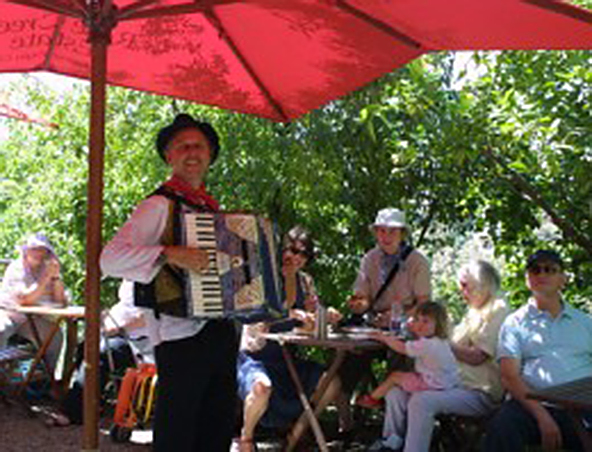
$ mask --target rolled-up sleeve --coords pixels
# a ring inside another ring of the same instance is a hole
[[[0,292],[0,306],[7,308],[12,308],[18,305],[17,298],[18,295],[26,291],[27,287],[25,281],[24,269],[21,260],[11,262],[7,268],[3,277]]]
[[[160,239],[165,229],[168,217],[169,207],[169,201],[161,196],[153,196],[140,203],[130,217],[113,238],[104,248],[101,254],[100,263],[103,273],[110,276],[123,278],[143,283],[149,283],[156,275],[160,269],[157,260],[164,247],[160,243]]]

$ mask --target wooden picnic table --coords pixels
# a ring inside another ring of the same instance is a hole
[[[586,430],[583,423],[583,416],[587,413],[592,413],[592,376],[530,392],[527,397],[529,398],[559,406],[565,410],[573,420],[578,435],[586,452],[592,452],[592,433]]]
[[[268,333],[264,335],[267,339],[278,342],[282,347],[284,358],[304,409],[301,420],[307,419],[311,427],[320,450],[324,452],[328,450],[326,439],[318,421],[318,417],[321,410],[316,405],[335,377],[347,353],[373,350],[377,350],[385,347],[385,345],[369,338],[370,329],[365,328],[363,332],[330,332],[325,339],[316,338],[312,335],[292,332],[282,333]],[[329,368],[322,377],[310,400],[307,397],[300,379],[295,367],[293,359],[288,347],[289,345],[318,347],[334,351],[335,355]],[[288,452],[294,449],[299,439],[293,435],[289,435],[288,442],[286,449]]]
[[[78,336],[77,327],[78,321],[84,319],[85,313],[84,307],[80,306],[20,306],[14,309],[20,313],[25,314],[33,332],[37,347],[37,351],[29,370],[21,386],[20,392],[22,392],[30,382],[33,377],[34,371],[38,364],[45,359],[46,352],[55,336],[61,327],[62,323],[66,323],[66,344],[63,371],[62,374],[62,383],[64,391],[68,389],[70,381],[74,368],[74,356],[78,341]],[[41,340],[35,322],[35,316],[41,316],[53,318],[54,326],[44,340]],[[53,384],[54,378],[53,372],[49,371],[49,376]]]

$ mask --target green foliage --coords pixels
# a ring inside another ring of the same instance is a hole
[[[109,88],[107,102],[103,241],[109,240],[137,203],[167,178],[168,170],[155,153],[155,132],[181,110],[211,121],[222,136],[222,151],[208,178],[208,186],[226,209],[255,210],[275,219],[283,231],[298,223],[308,228],[317,240],[319,255],[312,268],[322,297],[335,307],[342,307],[355,277],[361,255],[374,244],[367,227],[379,208],[394,205],[407,211],[415,243],[432,259],[436,299],[446,300],[454,317],[462,316],[463,308],[454,280],[459,265],[476,256],[491,259],[503,270],[505,291],[515,306],[527,298],[523,275],[525,256],[540,246],[557,248],[566,256],[573,279],[567,295],[581,305],[592,299],[592,250],[586,246],[592,231],[592,156],[590,96],[592,76],[590,51],[566,52],[506,52],[473,54],[472,63],[483,75],[474,78],[475,70],[465,71],[462,85],[455,84],[454,55],[445,53],[425,56],[373,83],[290,124],[278,124],[217,109],[118,88]],[[0,149],[0,253],[10,257],[18,240],[31,231],[46,230],[62,254],[67,282],[79,301],[83,291],[88,141],[88,93],[82,88],[60,95],[28,80],[12,89],[41,115],[61,125],[56,131],[25,123],[8,122],[9,136]],[[117,282],[109,280],[104,284],[104,303],[112,303]],[[517,175],[540,197],[536,197],[514,182]]]
[[[35,104],[40,115],[48,115],[62,125],[57,131],[25,123],[10,122],[10,137],[1,145],[0,166],[3,176],[0,187],[1,227],[0,253],[3,257],[10,258],[16,256],[16,247],[32,232],[44,231],[56,247],[64,264],[65,277],[73,294],[78,300],[83,287],[85,234],[85,209],[87,166],[85,147],[86,128],[80,125],[77,118],[68,114],[68,110],[87,110],[85,99],[73,93],[66,101],[70,108],[55,109],[55,105],[60,103],[57,94],[43,87],[30,84],[24,87],[30,102]]]
[[[589,174],[592,167],[592,140],[589,133],[592,116],[589,103],[591,97],[590,72],[591,53],[587,51],[567,52],[502,52],[492,56],[477,55],[478,62],[487,67],[488,75],[467,88],[477,101],[473,107],[475,119],[483,117],[486,121],[477,125],[486,141],[482,144],[494,151],[507,165],[506,169],[486,159],[489,167],[487,173],[480,172],[482,192],[489,201],[480,208],[486,215],[487,223],[496,228],[488,230],[496,244],[496,249],[508,259],[508,267],[515,276],[511,284],[512,299],[521,299],[524,292],[521,271],[525,254],[540,246],[555,247],[567,256],[574,279],[570,294],[581,303],[592,295],[590,281],[592,277],[590,234],[592,230],[592,194]],[[532,190],[532,194],[512,182],[510,174],[517,174]],[[557,228],[550,227],[551,219]]]

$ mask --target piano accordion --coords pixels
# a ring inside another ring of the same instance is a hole
[[[207,251],[210,259],[208,268],[200,273],[189,271],[185,291],[189,302],[188,311],[189,317],[206,318],[233,317],[245,322],[252,322],[275,318],[281,316],[283,301],[278,254],[279,253],[277,228],[270,220],[256,215],[244,213],[184,213],[182,221],[182,239],[185,246],[198,247]]]

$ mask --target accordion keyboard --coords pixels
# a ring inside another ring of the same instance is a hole
[[[216,253],[216,236],[214,218],[213,214],[197,214],[190,216],[191,220],[185,224],[187,245],[193,247],[198,247],[205,250],[208,254],[209,258],[209,265],[207,269],[199,273],[195,272],[189,272],[190,289],[194,316],[214,317],[218,317],[222,315],[224,310],[223,305],[222,292],[217,264]]]

